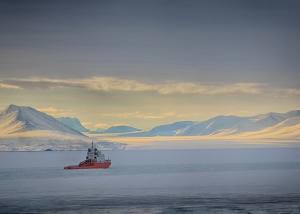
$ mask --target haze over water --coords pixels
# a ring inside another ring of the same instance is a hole
[[[77,163],[85,157],[85,151],[41,152],[1,152],[0,159],[0,213],[92,213],[96,212],[107,213],[139,213],[143,212],[160,213],[186,212],[205,213],[209,212],[218,213],[300,213],[300,149],[285,148],[267,149],[214,149],[192,150],[155,150],[123,151],[109,151],[105,152],[112,160],[112,168],[105,170],[63,170],[63,166]]]

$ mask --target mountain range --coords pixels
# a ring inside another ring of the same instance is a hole
[[[70,128],[79,132],[83,133],[87,132],[91,134],[114,134],[129,133],[141,131],[142,130],[131,126],[124,125],[120,125],[112,126],[106,129],[100,129],[90,130],[83,126],[78,118],[72,117],[58,117],[60,118],[56,118],[56,119]]]
[[[296,110],[294,111],[290,111],[286,113],[272,113],[274,112],[248,117],[243,117],[230,115],[226,116],[219,116],[203,121],[198,122],[194,121],[182,121],[164,125],[157,126],[148,131],[127,134],[121,135],[128,137],[141,137],[164,136],[211,136],[226,137],[230,136],[243,137],[247,136],[252,137],[266,137],[273,138],[271,137],[300,138],[300,110]]]
[[[80,123],[79,120],[66,118],[61,122],[62,119],[57,119],[45,113],[39,111],[31,107],[11,105],[0,114],[0,151],[15,151],[13,150],[21,151],[28,150],[32,151],[37,150],[72,150],[85,149],[92,140],[87,136],[81,133],[77,128],[83,128],[79,126],[73,128],[74,124]],[[124,149],[124,144],[109,142],[94,142],[107,149],[110,147],[114,149],[120,146]]]
[[[214,139],[225,140],[229,139],[246,140],[261,139],[300,140],[300,110],[296,110],[283,113],[274,113],[274,112],[247,117],[243,117],[231,115],[219,116],[203,121],[183,121],[157,126],[147,131],[142,131],[133,127],[127,126],[114,126],[101,131],[100,138],[102,140],[101,134],[106,134],[110,133],[114,136],[123,137],[145,137],[168,136],[172,137],[181,136],[201,136],[207,139]],[[55,150],[73,150],[86,148],[91,139],[87,130],[78,119],[66,117],[62,118],[55,118],[45,113],[39,111],[31,107],[11,105],[0,114],[0,151],[25,150],[44,150],[48,149]],[[103,141],[100,144],[106,148],[125,148],[124,144]]]

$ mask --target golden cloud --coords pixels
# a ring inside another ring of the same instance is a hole
[[[11,84],[3,83],[0,82],[0,90],[1,88],[6,89],[20,89],[22,88],[16,85]]]
[[[174,94],[193,94],[208,95],[243,94],[259,94],[268,93],[288,95],[300,95],[300,89],[296,88],[282,88],[284,89],[273,88],[265,84],[257,83],[242,83],[244,82],[228,84],[211,84],[195,82],[175,82],[153,83],[148,83],[141,81],[102,76],[86,78],[80,79],[68,79],[34,78],[11,79],[2,81],[8,87],[23,88],[38,87],[42,88],[53,87],[75,87],[89,90],[105,92],[119,91],[128,92],[155,92],[163,95]]]
[[[105,123],[98,123],[94,125],[94,128],[98,128],[102,129],[110,127],[110,125]]]
[[[36,109],[42,112],[44,112],[53,116],[57,117],[66,116],[70,114],[71,112],[66,110],[60,109],[50,106],[47,107],[39,108]]]
[[[162,119],[172,117],[176,117],[176,112],[170,112],[154,113],[144,112],[134,111],[136,112],[131,112],[115,113],[111,113],[101,114],[101,116],[108,117],[120,118],[125,119],[129,118],[146,119]]]

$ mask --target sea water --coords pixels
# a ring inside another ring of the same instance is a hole
[[[108,151],[104,152],[113,160],[111,168],[103,170],[64,170],[63,166],[77,164],[85,157],[85,151],[20,152],[0,152],[0,213],[184,213],[300,213],[300,148],[261,149],[213,149],[191,150],[148,150]]]

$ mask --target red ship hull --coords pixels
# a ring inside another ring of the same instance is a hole
[[[105,169],[110,167],[111,165],[111,161],[107,161],[103,162],[81,162],[79,165],[67,166],[63,168],[69,170],[78,169]]]

